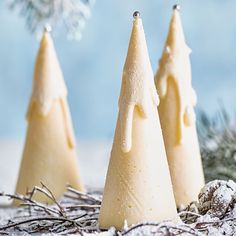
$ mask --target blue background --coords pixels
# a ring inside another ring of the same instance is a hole
[[[113,136],[118,108],[117,104],[121,80],[122,70],[128,45],[132,22],[132,14],[135,9],[141,12],[151,60],[154,72],[157,68],[157,62],[161,54],[167,32],[172,10],[172,5],[177,2],[169,0],[112,0],[97,0],[92,10],[92,16],[87,22],[81,41],[68,41],[66,36],[61,34],[54,37],[58,55],[68,88],[70,106],[76,134],[79,139],[109,139]],[[191,55],[193,79],[193,85],[198,95],[198,106],[213,114],[218,108],[219,99],[223,101],[229,112],[234,114],[236,95],[235,91],[236,85],[236,25],[235,20],[236,0],[180,0],[182,20],[187,42],[193,51]],[[19,17],[17,13],[9,11],[6,6],[5,1],[1,1],[0,8],[0,138],[24,138],[26,126],[25,116],[31,91],[33,68],[39,42],[35,35],[30,35],[26,28],[24,19]]]

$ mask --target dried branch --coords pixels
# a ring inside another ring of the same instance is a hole
[[[11,199],[14,199],[20,201],[22,206],[27,206],[32,207],[37,210],[39,208],[43,210],[48,214],[50,215],[54,214],[56,215],[60,214],[59,212],[52,207],[50,207],[35,201],[35,200],[32,199],[32,196],[16,194],[15,195],[11,194],[0,193],[0,196],[7,197]]]
[[[161,235],[180,235],[186,233],[187,233],[191,235],[198,236],[200,235],[198,231],[195,229],[187,225],[182,225],[174,226],[174,225],[167,222],[168,223],[142,223],[138,224],[123,232],[121,232],[121,235],[123,236],[131,234],[134,230],[139,230],[145,227],[153,227],[152,230],[153,233]]]
[[[21,207],[16,210],[17,214],[10,219],[6,224],[0,226],[0,234],[2,230],[6,234],[12,232],[11,230],[30,233],[51,233],[67,235],[72,234],[97,233],[101,232],[98,226],[98,216],[101,203],[101,193],[82,193],[70,187],[62,199],[58,201],[55,198],[52,192],[43,183],[41,187],[36,187],[26,195],[14,195],[1,193],[0,196],[4,196],[12,199],[16,199],[22,202]],[[221,218],[211,218],[209,214],[203,215],[199,214],[200,210],[200,202],[198,203],[193,202],[186,208],[181,210],[178,214],[182,220],[182,223],[177,224],[172,222],[149,222],[137,224],[128,228],[127,225],[123,231],[110,231],[110,235],[127,236],[139,235],[168,236],[173,236],[182,235],[187,236],[192,235],[194,236],[207,235],[210,227],[219,230],[223,227],[225,223],[229,223],[228,227],[232,227],[230,232],[234,232],[236,228],[236,219],[230,211],[233,211],[234,207],[230,208]],[[45,205],[34,200],[34,194],[38,191],[46,197],[54,202],[54,204],[50,206]],[[221,182],[222,186],[228,182]],[[236,204],[236,199],[232,202]]]
[[[90,200],[95,203],[100,204],[101,204],[101,199],[97,198],[96,197],[89,194],[86,194],[77,190],[72,188],[72,187],[69,186],[67,189],[68,189],[68,193],[72,193],[76,195],[76,197],[81,197],[79,198]],[[65,196],[69,197],[68,198],[72,197],[72,198],[74,197],[66,193]]]
[[[44,232],[65,233],[72,232],[76,233],[98,231],[97,223],[99,210],[101,201],[91,194],[82,193],[69,187],[67,192],[72,194],[71,195],[63,198],[63,201],[57,201],[50,189],[42,183],[40,187],[34,187],[33,190],[24,195],[16,194],[16,195],[0,193],[0,196],[4,196],[11,199],[15,199],[21,202],[21,206],[18,210],[18,216],[13,218],[5,225],[0,226],[0,231],[2,230],[7,232],[13,229],[30,233]],[[38,202],[34,200],[34,196],[38,191],[54,203],[49,206]],[[26,210],[30,208],[30,211]],[[19,218],[23,218],[20,221]]]
[[[65,217],[35,217],[37,218],[32,218],[21,221],[6,225],[7,226],[2,226],[1,225],[0,230],[7,230],[7,229],[15,227],[20,225],[25,224],[32,222],[39,221],[60,221],[64,222],[64,221],[72,223],[76,226],[78,227],[80,226],[76,221],[64,218]]]

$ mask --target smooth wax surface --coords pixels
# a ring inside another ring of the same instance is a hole
[[[189,56],[191,51],[186,44],[180,19],[179,10],[174,9],[172,18],[170,24],[169,32],[163,54],[159,64],[159,69],[155,77],[158,93],[160,97],[160,104],[158,108],[164,139],[174,191],[177,206],[186,205],[193,201],[196,201],[199,191],[204,185],[204,179],[197,134],[196,132],[194,107],[196,103],[196,95],[191,83],[191,68]]]
[[[56,198],[60,198],[65,191],[67,183],[80,190],[84,190],[83,186],[80,180],[76,154],[75,147],[75,143],[72,124],[69,109],[66,98],[67,92],[62,73],[56,55],[52,40],[48,32],[45,32],[42,38],[40,47],[35,67],[33,90],[28,110],[27,116],[28,126],[23,155],[16,190],[17,193],[25,194],[27,190],[31,190],[35,186],[41,186],[41,182],[47,186],[53,193]],[[43,202],[47,200],[38,193],[36,199]]]
[[[122,228],[126,219],[129,225],[146,221],[157,221],[168,220],[177,218],[175,203],[166,156],[157,110],[158,100],[158,96],[156,92],[152,71],[150,63],[141,18],[135,17],[127,56],[123,72],[121,92],[119,102],[119,112],[116,129],[106,181],[101,209],[99,217],[99,224],[100,228],[107,228],[114,226],[118,229]]]

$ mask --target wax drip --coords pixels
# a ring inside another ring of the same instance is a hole
[[[158,106],[159,100],[155,86],[153,78],[153,74],[150,63],[147,49],[146,42],[141,20],[139,16],[141,14],[135,14],[130,42],[127,56],[126,61],[124,68],[122,82],[121,92],[119,100],[119,118],[121,133],[121,147],[122,151],[126,153],[130,151],[132,147],[132,134],[133,122],[134,110],[138,109],[140,116],[145,119],[149,116],[150,110],[153,108],[150,106]]]
[[[66,98],[61,98],[60,100],[61,102],[62,110],[64,117],[64,121],[65,129],[67,137],[68,144],[70,148],[74,148],[76,144],[76,143],[73,130],[71,116],[70,117],[70,112],[68,108],[69,107],[67,102]]]
[[[173,80],[175,87],[177,96],[176,99],[178,103],[177,125],[176,129],[177,135],[177,142],[180,143],[184,142],[184,131],[185,127],[193,126],[195,122],[195,116],[194,107],[196,104],[196,94],[191,84],[191,68],[190,64],[189,55],[191,53],[191,49],[186,45],[183,33],[180,19],[178,10],[174,12],[170,25],[170,29],[165,48],[161,59],[159,63],[159,70],[156,76],[156,82],[159,96],[163,99],[167,95],[168,83],[169,81]]]
[[[67,106],[66,98],[67,96],[67,90],[66,86],[64,82],[63,76],[55,51],[54,47],[53,42],[49,34],[49,28],[47,27],[44,32],[36,62],[34,77],[33,86],[33,90],[30,101],[27,114],[27,119],[29,123],[36,108],[38,114],[46,117],[51,110],[55,102],[59,102],[61,107],[62,114],[64,119],[66,133],[69,147],[74,147],[75,145],[73,130],[71,126],[70,115]]]
[[[176,100],[178,103],[178,109],[179,107],[178,116],[178,126],[176,130],[177,130],[178,142],[182,143],[184,138],[183,136],[184,134],[183,130],[185,125],[186,126],[192,126],[195,122],[195,116],[194,107],[196,103],[196,95],[194,90],[191,85],[191,83],[187,83],[183,84],[183,80],[188,79],[181,75],[178,77],[173,69],[170,71],[166,69],[166,72],[163,71],[163,73],[160,77],[160,72],[159,74],[157,82],[158,91],[161,98],[161,99],[165,98],[166,93],[167,95],[168,81],[173,80],[175,85],[177,97]],[[177,64],[176,67],[178,67]]]

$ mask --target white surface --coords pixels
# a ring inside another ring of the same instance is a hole
[[[77,145],[78,154],[80,169],[83,181],[86,185],[90,187],[99,188],[103,187],[105,180],[106,173],[109,159],[111,147],[111,142],[106,141],[96,142],[89,142],[79,141]],[[7,193],[12,193],[14,192],[18,174],[23,147],[23,141],[4,140],[0,140],[0,160],[1,158],[0,167],[0,191],[3,191]],[[0,204],[7,202],[0,198]]]

